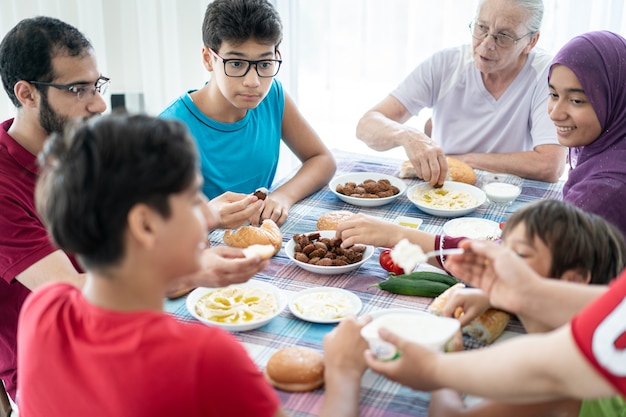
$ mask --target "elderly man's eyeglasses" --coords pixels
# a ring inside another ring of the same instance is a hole
[[[97,92],[104,96],[110,84],[110,79],[101,75],[93,84],[87,84],[81,83],[64,85],[37,81],[28,81],[32,84],[55,88],[61,90],[67,91],[74,94],[78,100],[80,100],[86,97],[93,97]]]
[[[282,61],[281,59],[247,60],[237,58],[235,59],[226,59],[222,57],[213,50],[209,48],[210,52],[213,54],[223,62],[225,74],[230,77],[242,77],[246,76],[252,66],[254,66],[258,76],[262,78],[270,78],[276,76],[280,68]]]
[[[490,34],[487,26],[481,24],[476,22],[472,22],[468,25],[473,38],[483,41],[485,39],[489,36],[493,37],[495,44],[499,47],[504,48],[508,48],[513,46],[520,40],[527,36],[536,33],[531,31],[520,37],[516,39],[508,35],[504,34]]]

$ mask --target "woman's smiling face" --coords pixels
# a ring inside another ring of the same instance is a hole
[[[548,112],[555,125],[559,142],[562,146],[573,147],[585,146],[592,143],[600,136],[602,129],[597,115],[577,77],[569,68],[563,65],[557,64],[552,69],[549,81],[549,89]]]

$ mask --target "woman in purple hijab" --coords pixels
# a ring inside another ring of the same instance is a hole
[[[617,226],[626,237],[626,39],[617,34],[606,31],[596,31],[577,36],[567,43],[556,55],[551,66],[549,76],[550,98],[548,104],[548,112],[556,127],[559,143],[570,148],[569,156],[571,170],[563,191],[563,199],[589,212],[596,213]]]

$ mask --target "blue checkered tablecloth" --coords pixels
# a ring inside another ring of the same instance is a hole
[[[369,286],[386,278],[387,273],[378,265],[378,255],[382,249],[377,249],[372,257],[357,270],[343,275],[319,275],[305,271],[290,262],[283,249],[276,255],[265,270],[256,275],[254,279],[269,282],[279,287],[286,297],[290,297],[300,290],[320,286],[330,286],[344,288],[356,294],[363,302],[362,313],[389,308],[409,308],[425,310],[432,300],[428,298],[394,295]],[[326,187],[296,204],[290,211],[288,220],[281,226],[284,243],[288,242],[294,233],[307,233],[315,230],[318,217],[325,212],[340,209],[369,214],[392,221],[401,215],[423,219],[420,229],[432,233],[441,233],[443,224],[450,219],[431,216],[420,211],[404,195],[388,205],[370,208],[352,206],[340,200]],[[320,350],[324,335],[332,329],[333,325],[309,323],[298,319],[286,309],[278,317],[259,329],[247,332],[236,333],[236,337],[244,344],[254,361],[263,369],[269,358],[277,349],[295,345],[311,347]],[[429,394],[409,389],[368,371],[362,381],[361,416],[383,416],[390,417],[413,416],[427,416]],[[485,203],[469,216],[485,218],[498,222],[505,221],[510,214],[524,205],[540,199],[561,199],[562,182],[552,183],[524,180],[522,194],[511,206],[502,206]],[[397,175],[402,161],[395,159],[334,151],[338,166],[337,175],[353,172],[373,172]],[[317,416],[322,405],[323,389],[307,393],[287,393],[278,391],[283,406],[293,417]],[[181,320],[190,321],[194,320],[185,308],[185,298],[165,301],[165,310]],[[213,231],[210,236],[212,245],[222,244],[223,231]],[[507,329],[509,333],[522,333],[523,329],[517,320],[512,320]],[[463,340],[467,349],[479,347],[478,343],[467,337]],[[421,182],[420,180],[405,180],[408,186]],[[479,181],[483,173],[477,170]]]

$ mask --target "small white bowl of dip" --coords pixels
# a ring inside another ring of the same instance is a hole
[[[517,176],[511,174],[495,173],[488,173],[483,176],[481,182],[482,188],[489,202],[502,205],[510,205],[516,200],[521,193],[522,189],[523,179]]]
[[[470,239],[483,240],[497,240],[501,234],[499,223],[487,219],[475,217],[461,217],[447,221],[443,226],[443,233],[445,236],[456,237],[465,237]]]
[[[370,313],[373,320],[361,329],[361,335],[368,341],[371,351],[381,360],[392,360],[399,357],[399,353],[394,345],[382,340],[379,335],[379,329],[384,328],[410,341],[437,351],[444,351],[447,344],[453,339],[455,334],[460,328],[460,322],[455,319],[435,316],[423,311],[403,309],[390,309]]]

